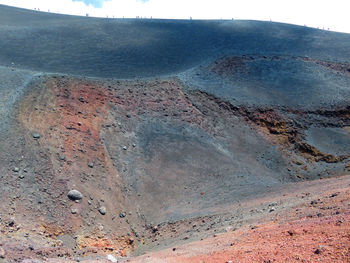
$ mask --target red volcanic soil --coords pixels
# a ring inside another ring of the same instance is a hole
[[[227,228],[227,233],[218,234],[203,240],[146,255],[139,258],[131,259],[130,262],[209,262],[232,262],[236,263],[265,262],[350,262],[350,177],[339,179],[345,185],[342,187],[333,179],[326,180],[328,191],[323,192],[324,188],[316,185],[305,187],[306,192],[296,194],[303,202],[280,213],[272,219],[265,218],[266,222],[261,224],[246,226],[237,230]],[[286,202],[294,194],[285,192]],[[253,200],[258,202],[263,200]]]
[[[350,258],[349,221],[349,215],[345,215],[319,219],[319,218],[297,220],[284,224],[268,223],[264,225],[258,225],[257,229],[251,230],[247,228],[241,230],[234,234],[224,234],[196,243],[190,244],[184,247],[180,247],[174,251],[169,250],[157,253],[132,262],[222,262],[309,262],[349,262]]]

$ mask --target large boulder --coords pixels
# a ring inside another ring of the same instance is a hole
[[[72,201],[80,200],[84,197],[83,196],[78,190],[70,190],[67,195],[69,199],[74,200]]]

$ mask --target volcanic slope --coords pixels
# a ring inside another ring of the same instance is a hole
[[[203,238],[231,226],[239,227],[268,216],[278,204],[266,210],[255,207],[248,212],[241,204],[274,198],[288,189],[303,188],[304,182],[348,174],[349,169],[350,81],[350,35],[276,23],[252,21],[223,21],[106,19],[66,16],[0,6],[0,118],[0,166],[1,186],[0,251],[9,261],[30,258],[62,257],[69,258],[94,256],[106,253],[121,256],[137,254]],[[81,191],[83,198],[74,202],[66,196],[71,189]],[[283,209],[297,202],[283,204]]]

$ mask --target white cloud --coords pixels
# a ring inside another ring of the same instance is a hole
[[[0,4],[5,4],[32,9],[39,8],[44,11],[50,10],[52,12],[80,15],[84,15],[88,13],[92,16],[107,17],[134,17],[139,16],[143,17],[188,19],[190,16],[194,19],[244,19],[267,20],[290,23],[315,27],[328,28],[335,31],[350,32],[350,20],[347,13],[350,8],[350,0],[335,0],[331,1],[325,0],[252,0],[150,0],[146,1],[136,0],[111,0],[103,4],[102,8],[95,8],[91,5],[87,6],[82,2],[74,2],[67,0],[52,1],[48,0],[0,0]]]

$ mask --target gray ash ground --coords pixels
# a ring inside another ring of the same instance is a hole
[[[105,254],[124,256],[168,247],[203,238],[233,226],[237,227],[254,222],[278,209],[287,208],[294,202],[256,204],[267,196],[277,200],[281,190],[314,183],[319,179],[343,175],[349,172],[350,79],[349,68],[349,35],[281,24],[250,21],[152,21],[90,19],[38,13],[0,6],[0,47],[4,52],[0,52],[0,117],[0,177],[1,181],[0,214],[0,255],[5,262],[20,261],[26,258],[95,258]],[[82,194],[82,199],[70,200],[68,194],[74,188]],[[13,45],[28,39],[27,45]],[[120,80],[136,76],[141,79]],[[29,19],[31,26],[23,23]],[[318,48],[313,45],[317,38]]]

